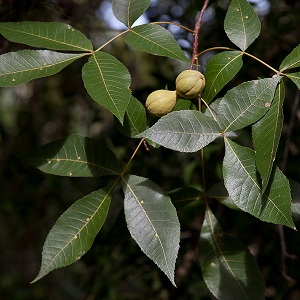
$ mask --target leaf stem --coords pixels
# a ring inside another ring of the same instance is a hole
[[[197,58],[207,52],[215,50],[229,50],[233,51],[231,50],[237,50],[232,48],[226,47],[211,47],[213,48],[209,48],[204,50],[197,54]]]
[[[286,76],[284,75],[286,74],[282,73],[266,63],[260,59],[253,55],[244,51],[243,50],[243,54],[244,54],[258,61],[264,65],[266,66],[273,71],[278,75],[282,75]]]
[[[110,43],[121,36],[130,31],[132,29],[128,29],[124,31],[115,36],[108,41],[104,44],[94,51],[95,52],[97,52],[101,50]]]
[[[149,24],[155,24],[159,25],[162,24],[167,24],[177,26],[192,33],[194,33],[194,30],[191,29],[178,23],[172,22],[162,21],[158,21],[160,22],[152,22]]]
[[[195,61],[198,59],[197,54],[198,47],[199,33],[201,26],[202,19],[205,11],[208,5],[209,1],[210,0],[205,0],[201,10],[198,18],[196,22],[194,32],[193,31],[194,36],[193,53],[191,62],[190,67],[190,69],[192,69]]]
[[[121,174],[119,175],[122,176],[123,176],[127,170],[131,162],[135,156],[137,152],[143,143],[144,143],[145,139],[146,138],[142,138],[139,143],[132,155],[131,157],[124,168]]]

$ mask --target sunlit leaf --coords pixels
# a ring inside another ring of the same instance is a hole
[[[175,264],[179,248],[180,234],[180,226],[175,208],[172,204],[170,198],[164,194],[158,186],[148,179],[131,175],[129,175],[123,178],[123,187],[125,196],[124,205],[125,214],[127,225],[131,235],[145,254],[158,265],[158,266],[167,276],[175,286],[174,277]]]
[[[299,90],[300,88],[300,72],[295,72],[297,73],[290,73],[286,75],[289,78],[295,83]]]
[[[170,113],[161,118],[161,119],[150,128],[143,132],[138,136],[148,138],[158,144],[170,149],[182,152],[196,152],[210,143],[220,136],[220,129],[216,121],[198,111],[186,110],[181,110]]]
[[[250,3],[246,0],[232,0],[229,6],[225,19],[224,24],[224,28],[227,35],[232,42],[242,50],[246,50],[260,34],[261,26],[259,19],[256,13]]]
[[[97,52],[92,56],[91,56],[88,63],[83,66],[82,73],[84,84],[89,94],[95,101],[109,110],[117,117],[123,125],[123,120],[126,109],[131,99],[131,92],[129,88],[131,81],[131,77],[129,72],[125,66],[113,56],[103,52]]]
[[[217,93],[236,75],[241,68],[243,64],[242,57],[243,55],[241,51],[226,51],[216,55],[211,59],[209,61],[206,67],[205,78],[206,82],[206,86],[204,91],[203,98],[208,105]]]
[[[217,120],[221,128],[224,132],[236,130],[243,128],[259,120],[270,108],[278,81],[278,77],[274,78],[270,78],[257,80],[245,82],[232,89],[227,92],[220,102],[218,106]]]
[[[69,265],[78,260],[90,249],[97,234],[101,228],[106,218],[110,204],[111,198],[112,187],[107,187],[91,193],[77,201],[65,211],[57,221],[49,233],[43,247],[41,267],[39,273],[33,282],[35,282],[43,277],[53,270],[59,268]]]
[[[86,138],[76,135],[70,135],[68,138],[54,141],[43,146],[38,150],[24,157],[29,163],[46,173],[63,176],[78,177],[91,177],[107,175],[118,175],[121,171],[120,166],[114,154],[103,141]]]
[[[280,138],[283,124],[283,108],[282,108],[285,95],[284,90],[284,85],[282,81],[281,81],[276,90],[272,104],[269,111],[263,116],[263,118],[253,125],[252,131],[254,150],[255,148],[256,161],[256,165],[259,172],[261,176],[262,182],[262,191],[264,192],[267,187],[268,183],[273,167],[273,163],[275,159]]]
[[[228,300],[261,300],[265,299],[265,286],[264,281],[254,257],[250,253],[248,248],[237,239],[231,236],[224,234],[220,225],[210,209],[207,207],[203,224],[201,229],[199,250],[200,256],[200,262],[203,278],[210,291],[217,299]]]
[[[270,179],[268,189],[262,194],[255,166],[255,155],[254,151],[248,148],[240,146],[236,144],[227,138],[225,138],[225,155],[223,163],[223,173],[225,186],[230,196],[236,205],[242,210],[249,213],[263,221],[285,225],[294,228],[291,211],[291,197],[289,183],[287,179],[278,168],[274,167]]]
[[[89,51],[93,49],[91,42],[85,35],[71,26],[63,23],[53,22],[39,22],[26,21],[22,22],[14,22],[0,23],[0,33],[7,39],[13,42],[20,43],[35,47],[57,50],[80,51]]]
[[[131,97],[131,99],[126,109],[124,117],[124,122],[122,126],[119,121],[115,118],[115,120],[116,128],[123,134],[129,137],[133,137],[140,133],[146,129],[146,112],[144,107],[140,101],[133,97]]]
[[[131,26],[146,10],[149,6],[150,4],[150,0],[113,0],[112,2],[112,6],[113,12],[117,19],[123,23],[128,27],[132,27]]]
[[[19,50],[21,51],[7,53],[0,56],[0,86],[5,87],[16,86],[37,78],[49,76],[57,73],[74,61],[82,57],[87,54],[73,54],[61,53],[48,50]]]
[[[285,71],[283,70],[295,68],[300,66],[300,45],[298,45],[298,46],[294,48],[290,54],[283,60],[280,66],[280,71]]]
[[[133,27],[125,38],[125,42],[132,47],[139,50],[155,55],[164,56],[188,62],[188,60],[177,42],[173,37],[170,32],[161,26],[154,24],[146,24],[134,27]]]

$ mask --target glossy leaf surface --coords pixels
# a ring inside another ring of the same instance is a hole
[[[123,23],[129,28],[130,28],[133,23],[144,13],[149,6],[150,4],[150,0],[113,0],[112,2],[112,6],[113,12],[117,19]]]
[[[294,48],[292,52],[283,60],[280,66],[280,71],[285,71],[283,70],[295,68],[300,66],[300,45],[298,45],[298,46]]]
[[[243,64],[242,57],[243,55],[241,51],[227,51],[218,54],[211,58],[208,63],[206,67],[205,77],[206,83],[206,87],[204,91],[203,98],[206,103],[209,104],[215,96],[238,72],[241,68]]]
[[[198,111],[183,110],[181,111],[176,111],[168,114],[163,117],[149,129],[139,135],[141,137],[145,137],[160,145],[170,149],[182,152],[196,152],[210,143],[220,136],[220,129],[216,121]]]
[[[158,265],[158,266],[167,276],[175,286],[174,277],[175,264],[179,248],[180,234],[180,226],[176,211],[170,200],[157,185],[148,179],[131,175],[123,177],[123,188],[125,196],[124,205],[125,214],[127,225],[131,235],[145,254]]]
[[[256,13],[250,3],[246,0],[232,0],[229,6],[225,19],[224,24],[224,28],[227,35],[232,42],[238,47],[242,50],[246,50],[260,34],[261,26],[259,19]]]
[[[43,146],[38,150],[24,157],[29,163],[46,173],[55,175],[75,177],[90,177],[108,175],[117,175],[121,172],[119,164],[114,154],[102,140],[94,140],[89,138],[85,138],[78,135],[70,135],[68,138],[51,142]]]
[[[217,116],[216,116],[222,130],[225,132],[237,130],[245,127],[255,122],[263,116],[270,108],[278,81],[278,78],[267,78],[243,83],[232,89],[227,92],[218,105]]]
[[[170,32],[161,26],[154,24],[146,24],[134,27],[133,27],[125,38],[125,42],[132,47],[139,50],[155,55],[164,56],[188,62],[188,60],[177,42],[173,37]]]
[[[283,104],[285,95],[284,90],[284,85],[281,81],[277,87],[273,101],[269,111],[263,116],[263,118],[253,125],[252,129],[253,143],[255,151],[256,159],[256,165],[259,172],[261,176],[262,182],[262,191],[266,190],[273,167],[273,163],[275,159],[280,138],[283,124]]]
[[[30,46],[55,50],[77,51],[86,52],[94,49],[90,40],[88,40],[86,36],[71,26],[67,24],[55,22],[39,22],[26,21],[22,22],[14,22],[0,23],[0,33],[7,39],[13,42],[25,44]]]
[[[52,228],[47,237],[43,247],[41,267],[38,276],[32,281],[34,282],[40,279],[53,270],[59,268],[66,266],[80,259],[90,248],[97,234],[101,228],[106,218],[110,204],[112,187],[108,187],[103,189],[93,192],[77,201],[65,211]]]
[[[201,230],[199,250],[200,252],[200,263],[204,280],[212,294],[218,299],[227,300],[261,300],[265,299],[265,287],[264,280],[260,272],[257,264],[254,258],[250,253],[248,248],[237,239],[228,235],[224,234],[220,225],[210,209],[207,206],[203,225]]]
[[[253,215],[263,221],[285,225],[294,228],[291,211],[291,197],[289,183],[287,179],[278,168],[274,167],[268,188],[263,194],[262,194],[256,171],[254,150],[238,145],[227,138],[225,138],[225,155],[223,163],[223,173],[225,186],[230,196],[234,202],[240,209]]]
[[[84,56],[86,54],[71,54],[63,53],[47,50],[19,50],[21,51],[7,53],[0,56],[0,86],[7,87],[16,86],[37,78],[49,76],[57,73],[74,61]]]
[[[84,84],[89,94],[95,101],[109,110],[119,119],[119,120],[123,125],[123,120],[126,109],[131,99],[131,92],[129,88],[131,81],[131,77],[129,72],[125,66],[113,56],[103,52],[97,52],[92,56],[91,56],[88,63],[83,66],[82,73]]]

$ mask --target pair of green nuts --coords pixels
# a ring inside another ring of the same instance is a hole
[[[176,79],[176,91],[162,90],[157,90],[153,92],[147,97],[146,102],[146,108],[149,114],[155,117],[160,117],[167,114],[175,107],[176,101],[178,97],[186,99],[192,99],[197,97],[201,94],[204,89],[205,85],[205,78],[203,74],[198,71],[194,70],[185,70],[179,74]]]

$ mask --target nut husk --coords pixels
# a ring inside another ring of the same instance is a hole
[[[146,100],[146,108],[149,114],[150,114],[155,117],[159,117],[163,116],[172,111],[176,103],[176,91],[161,90],[157,90],[149,94],[149,95]]]
[[[204,90],[205,84],[205,79],[204,75],[200,72],[195,70],[185,70],[179,74],[176,79],[176,90],[179,96],[186,99],[191,99],[196,97],[200,95],[200,93]]]

